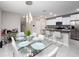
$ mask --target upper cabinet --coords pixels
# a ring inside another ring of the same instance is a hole
[[[79,20],[79,14],[75,14],[70,16],[71,20]]]
[[[70,19],[72,20],[76,20],[77,16],[76,18],[76,15],[70,15]]]
[[[62,17],[57,17],[59,18],[51,19],[46,21],[46,25],[56,25],[56,22],[62,22]]]
[[[63,25],[70,25],[70,17],[63,17],[63,22],[62,20]]]
[[[51,19],[46,21],[46,25],[56,25],[56,19]]]
[[[62,17],[57,17],[56,20],[56,22],[62,22]]]
[[[79,20],[79,14],[76,14],[77,20]]]
[[[54,19],[47,20],[47,23],[45,24],[50,25],[56,25],[56,22],[62,22],[63,25],[70,25],[70,21],[73,20],[79,20],[79,14],[76,14],[72,15],[64,17],[58,17]]]

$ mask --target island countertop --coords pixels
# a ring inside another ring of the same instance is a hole
[[[51,28],[47,28],[44,30],[51,31],[59,31],[65,33],[70,33],[70,29],[55,29]]]

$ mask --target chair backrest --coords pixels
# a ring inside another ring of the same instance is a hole
[[[12,41],[12,43],[11,43],[14,50],[13,55],[14,56],[20,56],[20,54],[16,45],[16,43],[13,37],[11,37]]]
[[[11,37],[12,41],[12,46],[17,50],[16,44],[14,39],[15,38]]]

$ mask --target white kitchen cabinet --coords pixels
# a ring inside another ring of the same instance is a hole
[[[77,15],[76,14],[74,15],[70,15],[70,19],[72,20],[76,20],[77,19]]]
[[[51,20],[46,20],[46,25],[56,25],[56,19],[49,19]]]
[[[57,17],[56,20],[56,22],[62,22],[62,17]]]
[[[62,22],[64,26],[65,25],[70,25],[70,17],[64,17]]]
[[[79,14],[75,14],[70,16],[71,20],[79,20]]]
[[[46,25],[56,25],[56,22],[62,22],[62,17],[58,17],[55,19],[51,19],[46,21]]]
[[[77,16],[76,20],[79,20],[79,14],[76,14],[76,18]]]

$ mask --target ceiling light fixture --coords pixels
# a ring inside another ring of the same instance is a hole
[[[55,13],[53,16],[57,16]]]
[[[25,1],[26,5],[32,5],[32,1],[26,1],[26,3]]]
[[[33,20],[31,13],[29,10],[29,6],[33,5],[32,4],[32,1],[26,1],[25,3],[27,6],[27,13],[25,17],[26,17],[26,22],[29,23]]]
[[[78,9],[75,10],[78,11],[79,11],[79,7]]]
[[[49,15],[53,15],[52,11],[51,13],[50,11]]]

